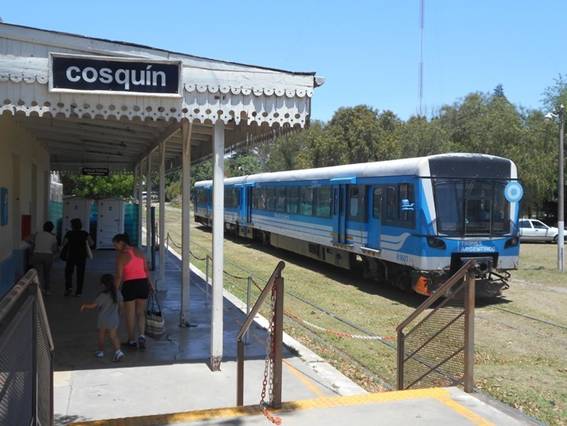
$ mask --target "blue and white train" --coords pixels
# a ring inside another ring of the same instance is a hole
[[[412,289],[420,294],[429,295],[468,258],[477,258],[482,268],[477,273],[478,296],[497,297],[508,286],[509,270],[517,269],[519,252],[518,222],[521,187],[517,181],[517,168],[511,160],[482,154],[444,154],[425,157],[311,169],[260,174],[225,179],[225,226],[242,237],[262,239],[266,243],[347,269],[362,264],[365,277],[392,284],[404,290]],[[212,181],[202,181],[195,184],[195,221],[209,226],[212,219]]]

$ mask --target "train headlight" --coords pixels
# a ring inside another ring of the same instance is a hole
[[[514,237],[506,240],[504,248],[508,248],[517,246],[519,243],[519,239],[518,237]]]
[[[427,236],[427,242],[430,247],[438,249],[446,249],[446,243],[441,239],[437,237],[433,236],[429,236],[428,238]]]

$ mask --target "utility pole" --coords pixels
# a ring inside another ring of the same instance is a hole
[[[561,104],[558,112],[560,123],[559,148],[559,172],[558,195],[558,227],[557,250],[558,270],[563,273],[564,269],[564,127],[565,123],[564,110],[564,105]]]

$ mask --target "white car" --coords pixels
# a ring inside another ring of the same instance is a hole
[[[520,240],[528,242],[557,242],[558,228],[549,226],[537,219],[522,219],[519,221],[520,233]]]

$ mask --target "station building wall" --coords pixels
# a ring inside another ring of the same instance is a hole
[[[1,209],[7,209],[7,223],[0,222],[0,297],[10,288],[25,271],[27,251],[28,246],[24,240],[28,235],[22,235],[22,225],[29,229],[30,235],[39,230],[48,216],[50,170],[50,158],[46,147],[18,123],[13,116],[2,115],[0,119],[0,188],[7,190],[6,203]]]

